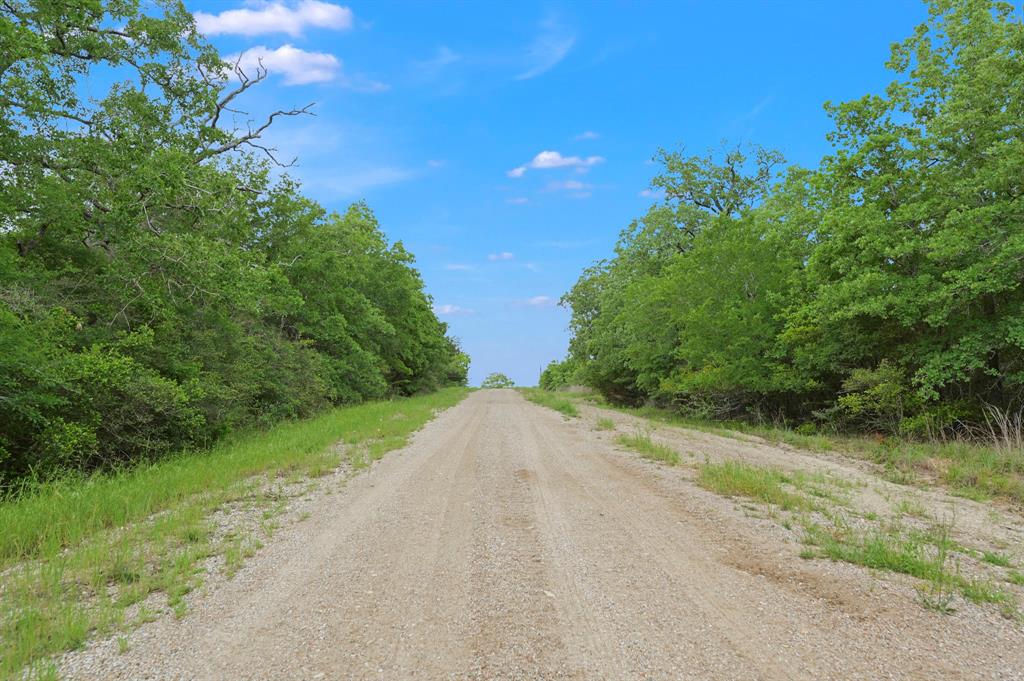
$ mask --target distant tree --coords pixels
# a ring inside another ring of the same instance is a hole
[[[485,389],[506,388],[511,388],[515,385],[513,380],[501,373],[492,373],[483,380],[481,387]]]

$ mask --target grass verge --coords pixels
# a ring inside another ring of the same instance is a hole
[[[576,417],[580,414],[575,404],[567,398],[556,393],[536,388],[523,388],[519,390],[522,395],[532,402],[558,411],[568,417]]]
[[[598,395],[591,394],[582,398],[602,407],[611,408],[643,418],[729,437],[739,434],[752,435],[774,443],[814,452],[838,452],[870,460],[882,466],[888,480],[902,484],[941,483],[956,495],[979,501],[998,498],[1024,506],[1024,450],[1015,450],[962,441],[940,442],[918,442],[889,438],[816,433],[801,433],[789,428],[738,421],[717,421],[688,417],[663,409],[652,407],[631,408],[608,405]]]
[[[371,460],[402,445],[439,410],[454,405],[468,393],[465,389],[453,388],[422,396],[335,409],[307,420],[286,423],[266,431],[237,436],[206,452],[183,454],[154,464],[117,473],[59,480],[0,505],[0,678],[10,678],[27,672],[28,678],[52,676],[49,656],[81,646],[89,636],[127,630],[153,616],[141,603],[156,592],[166,595],[167,606],[179,617],[187,612],[182,597],[202,583],[201,561],[221,554],[230,573],[258,546],[252,541],[213,541],[209,515],[226,503],[259,496],[259,478],[298,479],[325,474],[340,464],[343,451],[330,445],[342,440]],[[268,533],[275,527],[269,516],[265,523]],[[275,512],[273,500],[266,500],[270,515]]]

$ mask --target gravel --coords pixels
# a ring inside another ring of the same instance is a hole
[[[614,432],[598,432],[588,417],[568,420],[507,390],[478,391],[424,427],[409,444],[343,484],[326,484],[281,517],[290,519],[232,579],[212,580],[189,600],[189,613],[180,621],[167,615],[132,632],[122,655],[115,639],[96,642],[61,659],[62,676],[80,679],[1024,679],[1024,630],[990,609],[967,608],[949,617],[925,610],[916,602],[912,581],[872,573],[852,565],[798,559],[800,547],[776,522],[750,515],[741,505],[698,488],[686,467],[670,468],[644,461],[614,445]],[[788,461],[793,453],[763,444],[720,439],[713,446]],[[658,428],[658,436],[681,447],[712,448],[707,438]],[[871,476],[855,465],[842,475]]]

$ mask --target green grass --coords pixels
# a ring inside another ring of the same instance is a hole
[[[698,484],[712,491],[724,496],[749,498],[776,506],[783,510],[805,510],[811,508],[812,504],[806,497],[787,488],[806,486],[811,474],[800,474],[796,477],[776,468],[756,466],[737,461],[731,460],[717,464],[705,463],[700,466],[697,479]]]
[[[981,558],[984,562],[997,566],[1004,567],[1012,567],[1012,562],[1009,557],[999,553],[991,551],[983,551]]]
[[[955,593],[976,604],[999,604],[1005,617],[1017,617],[1017,605],[1013,594],[998,588],[991,580],[962,577],[958,563],[950,564],[955,552],[963,550],[950,537],[951,525],[937,524],[924,531],[903,529],[898,523],[876,527],[869,531],[859,531],[840,525],[829,529],[810,522],[806,527],[805,543],[817,547],[822,557],[863,566],[913,576],[925,582],[919,589],[922,605],[941,612],[952,612],[951,604]]]
[[[613,420],[609,418],[605,417],[600,417],[596,422],[596,428],[603,431],[614,430],[615,424]]]
[[[522,395],[532,402],[550,408],[559,412],[568,417],[579,417],[579,412],[575,404],[567,398],[557,393],[536,388],[523,388],[519,390]]]
[[[617,443],[637,452],[644,458],[661,462],[671,465],[677,465],[680,460],[679,454],[671,448],[653,442],[648,434],[637,433],[632,435],[621,435],[615,439]]]
[[[998,604],[1006,617],[1017,617],[1017,604],[1012,594],[997,587],[992,581],[979,578],[968,579],[959,574],[959,562],[951,567],[955,553],[972,554],[951,539],[951,524],[935,523],[925,529],[905,528],[896,522],[885,525],[875,524],[869,529],[850,527],[834,507],[823,506],[819,502],[824,499],[842,504],[844,500],[830,491],[836,482],[823,474],[758,466],[732,460],[714,464],[706,463],[700,466],[697,479],[699,485],[724,496],[748,498],[794,514],[779,521],[789,530],[796,520],[803,528],[805,546],[799,554],[802,559],[824,558],[912,576],[923,581],[919,592],[923,606],[942,612],[951,612],[954,596],[958,595],[973,602]],[[984,562],[1006,567],[1010,564],[1006,557],[992,552],[979,554]],[[913,504],[900,505],[895,510],[921,517],[920,509]]]
[[[918,442],[899,439],[819,433],[801,433],[790,428],[742,421],[718,421],[684,416],[668,410],[654,407],[631,408],[608,405],[594,393],[581,398],[601,406],[608,407],[643,418],[729,437],[745,434],[758,437],[768,441],[814,452],[836,451],[873,461],[884,468],[886,479],[901,484],[919,484],[936,481],[946,486],[956,495],[978,501],[996,498],[1008,500],[1017,504],[1024,504],[1024,451],[993,447],[982,443],[960,441],[944,442]]]
[[[438,410],[454,405],[468,393],[457,387],[424,396],[335,409],[307,420],[289,422],[263,432],[238,435],[205,452],[183,454],[157,463],[112,474],[62,479],[0,504],[0,592],[0,679],[14,677],[27,668],[36,676],[48,674],[50,655],[81,646],[90,635],[125,631],[153,613],[142,609],[136,621],[127,621],[125,610],[155,592],[165,593],[167,605],[178,618],[188,614],[184,596],[201,584],[200,562],[213,555],[225,555],[226,571],[233,572],[259,545],[255,538],[231,538],[218,542],[211,539],[210,513],[229,502],[252,503],[270,513],[261,522],[266,533],[278,526],[273,518],[284,504],[259,492],[261,481],[267,477],[287,479],[325,474],[341,463],[342,452],[330,445],[340,440],[365,451],[372,460],[401,445]]]

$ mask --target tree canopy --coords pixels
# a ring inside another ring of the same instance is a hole
[[[762,416],[911,434],[928,434],[980,421],[985,405],[1020,409],[1024,395],[1024,41],[1024,28],[1011,5],[983,0],[933,0],[927,21],[893,48],[889,65],[896,77],[885,93],[825,106],[836,127],[829,137],[833,149],[816,170],[787,167],[779,153],[745,145],[702,156],[660,152],[662,172],[652,181],[667,197],[623,232],[612,258],[588,268],[562,302],[572,308],[570,356],[575,375],[616,402],[652,401],[711,416]]]
[[[512,388],[515,384],[513,380],[504,374],[495,372],[488,375],[481,383],[481,388],[488,389],[493,389]]]
[[[0,275],[0,487],[70,468],[85,470],[155,458],[177,449],[204,446],[233,429],[309,414],[328,405],[421,392],[466,380],[468,359],[435,315],[411,255],[400,242],[390,244],[369,207],[359,202],[342,213],[328,213],[273,167],[286,164],[260,138],[272,123],[310,111],[305,107],[276,111],[259,120],[237,123],[237,103],[267,75],[224,63],[196,31],[192,17],[179,1],[17,0],[0,6]],[[88,99],[83,83],[100,69],[116,78],[105,95]]]

